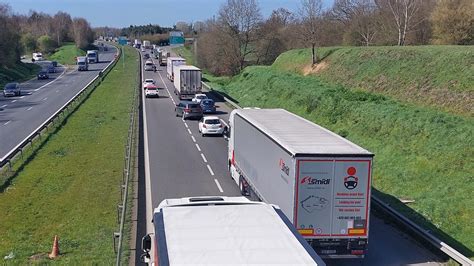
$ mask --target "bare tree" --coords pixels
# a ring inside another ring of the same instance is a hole
[[[74,39],[77,47],[82,49],[87,47],[90,43],[92,43],[94,38],[94,34],[88,22],[83,18],[74,18],[73,21],[73,27]]]
[[[474,44],[474,6],[471,0],[439,0],[432,14],[431,20],[433,24],[434,43],[445,44]]]
[[[218,21],[224,33],[228,35],[228,37],[234,41],[233,46],[239,47],[230,51],[235,51],[239,60],[239,69],[242,70],[248,57],[253,51],[251,44],[256,38],[255,34],[257,30],[262,18],[259,7],[256,0],[227,0],[225,4],[219,10]]]
[[[67,13],[59,11],[54,16],[51,23],[54,30],[57,44],[57,46],[60,46],[62,42],[68,39],[70,31],[72,25],[72,21],[71,16]]]
[[[417,16],[419,11],[420,5],[421,0],[376,0],[376,3],[380,9],[385,10],[390,14],[392,18],[398,33],[398,41],[397,45],[401,46],[405,45],[406,37],[408,32],[414,29],[422,20]]]
[[[318,60],[315,49],[319,39],[318,32],[318,27],[320,23],[320,19],[322,11],[322,0],[301,0],[301,6],[299,10],[299,16],[300,14],[302,36],[303,40],[311,45],[312,57],[312,65],[317,64]]]

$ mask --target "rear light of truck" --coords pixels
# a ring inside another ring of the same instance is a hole
[[[351,254],[354,255],[364,255],[364,250],[351,250]]]
[[[187,113],[191,112],[191,109],[187,108],[186,108],[185,107],[184,112],[189,112]]]

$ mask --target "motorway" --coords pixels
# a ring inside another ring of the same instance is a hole
[[[178,101],[177,97],[173,92],[173,84],[166,78],[166,67],[158,67],[156,73],[149,71],[143,72],[143,78],[153,78],[156,82],[157,86],[163,88],[160,92],[160,98],[146,98],[142,95],[142,112],[143,117],[141,142],[143,146],[142,161],[139,166],[144,169],[140,170],[139,185],[137,243],[139,248],[142,235],[152,232],[151,219],[153,208],[157,206],[163,199],[196,196],[220,195],[225,196],[241,196],[236,183],[230,178],[227,168],[227,141],[221,137],[202,137],[198,131],[198,122],[194,120],[184,120],[175,116],[174,107]],[[439,265],[442,261],[409,236],[371,214],[369,245],[369,252],[365,259],[357,259],[325,260],[328,265]],[[226,122],[231,109],[224,103],[214,99],[219,107],[218,116]],[[141,252],[138,247],[136,257],[140,256]],[[138,260],[134,262],[139,265]]]
[[[113,60],[117,49],[110,45],[108,51],[101,51],[99,55],[100,63],[89,65],[89,71],[80,71],[68,69],[64,67],[57,67],[57,73],[51,73],[49,79],[45,80],[36,80],[36,78],[20,84],[22,96],[16,97],[8,97],[0,96],[0,134],[1,138],[0,147],[0,158],[2,158],[12,149],[22,141],[83,88],[103,69]],[[42,65],[47,62],[41,62]]]

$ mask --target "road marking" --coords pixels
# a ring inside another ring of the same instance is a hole
[[[42,100],[45,101],[47,100],[47,97],[46,97]]]
[[[208,163],[207,166],[207,167],[212,176],[214,176],[214,173],[212,169]]]
[[[11,102],[13,103],[17,101],[18,100],[12,100]]]
[[[194,136],[191,136],[191,137],[194,143],[195,141],[196,143],[196,138],[195,140]]]
[[[36,89],[33,91],[37,91],[41,89],[41,87]]]
[[[8,121],[3,124],[4,125],[6,125],[10,123],[12,121]]]
[[[9,105],[5,104],[0,107],[1,108],[3,108]]]
[[[186,128],[188,128],[188,127],[187,123],[184,123]]]
[[[206,158],[202,152],[201,155],[201,156],[204,162],[207,163],[208,162]]]
[[[21,96],[20,99],[22,99],[26,96]]]
[[[199,152],[200,151],[201,152],[200,146],[196,143],[195,145]]]
[[[26,109],[28,111],[34,108],[32,107],[30,107]]]
[[[223,193],[223,190],[218,180],[216,179],[214,179],[215,182],[220,192]]]
[[[36,89],[33,91],[37,91],[49,85],[58,80],[66,73],[66,68],[58,77],[51,81]]]
[[[190,133],[192,136],[192,133],[190,129],[188,128],[189,135]]]

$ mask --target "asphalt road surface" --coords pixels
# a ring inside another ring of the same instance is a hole
[[[144,161],[142,174],[146,179],[140,178],[139,182],[145,182],[145,186],[139,189],[138,231],[137,236],[138,247],[141,237],[152,231],[150,222],[153,209],[164,199],[171,198],[218,195],[227,196],[241,196],[237,185],[231,178],[227,169],[227,141],[221,137],[202,137],[198,131],[198,121],[188,120],[183,121],[180,117],[175,117],[174,106],[179,101],[173,90],[173,84],[166,78],[166,67],[158,67],[158,72],[144,71],[143,79],[154,78],[157,86],[163,88],[160,92],[160,98],[142,98],[143,106],[143,130],[142,143],[144,147],[143,155]],[[356,259],[324,260],[329,265],[439,265],[441,260],[409,236],[371,214],[369,245],[368,255],[363,259]],[[218,106],[218,115],[222,120],[227,122],[230,109],[226,104],[215,99]],[[137,259],[141,252],[137,247]]]
[[[0,134],[1,138],[0,147],[0,158],[3,158],[7,153],[21,142],[85,86],[103,69],[113,60],[117,49],[110,45],[108,51],[100,51],[99,55],[100,63],[89,65],[89,71],[83,71],[79,72],[75,67],[68,69],[62,66],[56,68],[58,73],[50,73],[48,80],[36,80],[36,78],[20,84],[22,96],[8,97],[0,96]],[[48,62],[37,62],[40,64],[45,64]]]

